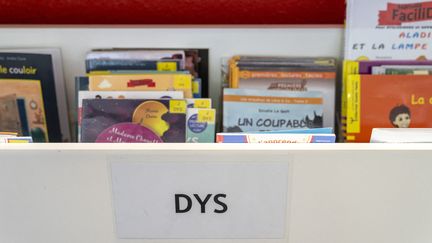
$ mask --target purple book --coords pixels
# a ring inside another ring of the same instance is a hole
[[[389,65],[432,65],[432,61],[420,61],[412,60],[414,61],[394,60],[389,60],[385,61],[359,61],[359,74],[371,74],[372,72],[372,68],[376,66]]]
[[[185,100],[151,100],[129,99],[83,99],[82,128],[81,132],[82,142],[113,143],[181,143],[185,142],[186,104]]]

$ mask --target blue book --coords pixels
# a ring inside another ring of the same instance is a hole
[[[329,127],[325,127],[327,128],[319,128],[305,129],[285,130],[269,131],[249,132],[247,133],[256,134],[333,134],[334,132],[333,128]]]
[[[336,139],[335,134],[274,134],[276,133],[270,134],[244,133],[218,133],[216,137],[217,143],[335,143]]]

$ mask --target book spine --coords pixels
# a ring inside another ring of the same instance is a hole
[[[179,60],[166,60],[162,61],[158,60],[120,60],[94,59],[86,60],[86,69],[87,73],[94,71],[120,70],[138,70],[159,71],[168,71],[165,69],[161,70],[161,67],[165,67],[167,63],[170,64],[170,71],[178,71],[180,70],[179,66],[180,62]]]
[[[217,143],[334,143],[336,138],[334,134],[330,135],[322,135],[300,134],[234,134],[236,135],[230,134],[218,134],[216,139]]]

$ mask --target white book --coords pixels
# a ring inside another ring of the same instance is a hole
[[[422,0],[347,0],[346,26],[345,43],[345,59],[352,60],[356,60],[362,58],[367,58],[371,60],[414,60],[420,57],[424,57],[428,59],[432,59],[432,46],[429,44],[432,37],[432,15],[428,13],[432,7],[432,3]]]
[[[373,128],[370,142],[373,143],[432,143],[432,128]]]

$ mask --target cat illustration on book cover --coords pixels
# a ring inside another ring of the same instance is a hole
[[[305,119],[306,125],[309,128],[322,128],[323,126],[323,116],[321,115],[322,116],[317,115],[315,111],[314,110],[314,115],[313,119],[310,119],[308,115],[307,115]]]

